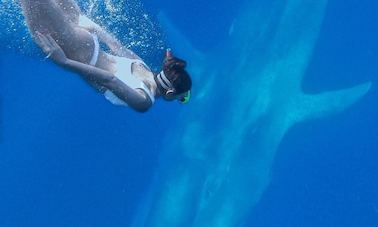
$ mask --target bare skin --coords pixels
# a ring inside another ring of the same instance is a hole
[[[131,107],[140,112],[144,112],[150,108],[152,104],[151,100],[143,90],[139,89],[133,89],[129,87],[114,76],[115,71],[117,71],[117,64],[115,56],[125,57],[135,59],[140,59],[136,54],[121,45],[119,41],[114,37],[81,13],[80,9],[74,0],[20,0],[26,21],[31,34],[36,42],[47,55],[58,64],[72,71],[76,72],[99,91],[102,92],[110,90]],[[132,72],[145,83],[156,97],[160,96],[159,91],[153,77],[153,73],[148,69],[137,64],[132,64]],[[93,66],[89,65],[91,59],[94,51],[94,42],[91,33],[96,33],[99,39],[112,51],[111,55],[100,49],[97,63]],[[79,24],[81,20],[86,20],[85,26]]]

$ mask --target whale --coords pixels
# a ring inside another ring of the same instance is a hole
[[[152,227],[180,226],[207,227],[224,227],[243,226],[247,217],[260,200],[269,185],[273,163],[281,142],[289,130],[296,124],[337,114],[349,108],[366,94],[372,86],[370,82],[339,90],[310,94],[303,91],[302,84],[319,35],[327,5],[327,0],[274,0],[263,4],[252,1],[243,2],[229,29],[226,39],[220,45],[205,53],[197,49],[174,24],[164,12],[160,13],[159,20],[167,35],[170,45],[178,55],[185,56],[189,63],[188,69],[193,77],[194,86],[192,102],[178,118],[175,130],[166,134],[164,141],[165,146],[159,160],[159,167],[137,210],[132,226],[137,227],[147,226]]]

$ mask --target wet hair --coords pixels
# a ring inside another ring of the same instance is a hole
[[[167,78],[172,84],[176,92],[176,94],[181,94],[191,90],[192,85],[192,81],[189,74],[188,73],[185,69],[186,65],[185,61],[175,57],[165,58],[163,65],[163,70]]]

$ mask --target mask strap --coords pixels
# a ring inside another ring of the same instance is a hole
[[[164,89],[168,90],[172,90],[172,89],[174,90],[173,86],[166,76],[164,72],[165,71],[161,71],[157,76],[157,78],[160,84]]]

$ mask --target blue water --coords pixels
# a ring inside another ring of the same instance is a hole
[[[6,43],[23,43],[13,39],[22,38],[26,31],[20,29],[18,34],[0,35],[0,150],[0,226],[14,227],[23,226],[125,226],[129,225],[155,171],[165,138],[165,132],[185,123],[178,121],[176,116],[185,111],[185,106],[160,101],[146,114],[141,115],[131,110],[111,105],[76,75],[65,71],[48,61],[43,61],[40,52],[30,43],[29,51],[9,49]],[[287,226],[378,226],[378,109],[376,105],[378,98],[378,67],[377,63],[378,57],[378,3],[367,0],[335,0],[329,2],[319,38],[303,84],[304,90],[310,93],[342,88],[368,81],[373,81],[373,87],[363,99],[341,114],[297,125],[288,132],[280,146],[272,171],[272,180],[257,206],[253,209],[245,226]],[[144,8],[155,24],[158,11],[163,10],[197,48],[205,52],[215,48],[226,36],[239,5],[230,0],[210,1],[195,0],[182,2],[164,0],[156,2],[143,1]],[[162,42],[147,40],[152,47],[137,46],[133,47],[156,68],[167,42],[157,27],[157,33],[150,33]],[[5,21],[1,21],[0,26],[9,26]]]

